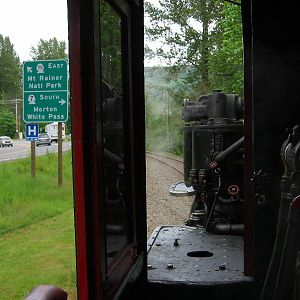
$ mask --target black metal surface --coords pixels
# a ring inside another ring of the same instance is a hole
[[[252,281],[251,277],[244,276],[243,271],[244,267],[243,260],[243,238],[240,236],[231,236],[211,235],[206,233],[205,229],[185,226],[164,226],[156,229],[152,235],[148,242],[148,281],[152,283],[179,284],[207,286],[214,285],[227,285]]]

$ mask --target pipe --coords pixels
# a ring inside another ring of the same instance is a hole
[[[113,153],[105,148],[104,149],[104,158],[114,163],[119,164],[123,162],[123,159],[119,156]]]
[[[219,163],[223,161],[229,157],[232,154],[236,151],[243,146],[244,142],[244,136],[242,137],[227,148],[221,152],[217,154],[214,160]]]
[[[211,233],[212,231],[214,234],[225,235],[243,235],[244,233],[244,224],[228,224],[220,223],[216,223],[212,225]]]

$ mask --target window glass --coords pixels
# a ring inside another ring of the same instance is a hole
[[[123,118],[123,101],[125,101],[123,92],[121,42],[121,18],[113,8],[109,4],[104,1],[100,1],[101,55],[101,66],[102,118],[104,165],[104,176],[105,180],[104,195],[105,203],[106,253],[108,267],[111,262],[129,243],[130,224],[129,201],[130,195],[126,162],[126,148],[124,136],[127,136]]]

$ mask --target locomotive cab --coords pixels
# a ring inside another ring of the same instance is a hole
[[[78,293],[79,299],[130,299],[134,297],[154,298],[193,299],[205,298],[218,299],[260,299],[281,299],[277,296],[290,289],[282,275],[274,278],[267,276],[270,263],[278,271],[284,247],[275,248],[274,252],[279,252],[273,265],[271,260],[275,239],[279,204],[282,198],[280,185],[284,170],[281,155],[290,167],[289,176],[294,176],[297,166],[287,154],[297,157],[297,127],[293,133],[294,143],[287,139],[286,128],[292,128],[299,120],[299,98],[300,50],[298,44],[285,33],[289,30],[286,20],[291,22],[291,28],[297,28],[296,19],[290,16],[297,4],[291,3],[283,9],[280,4],[253,0],[241,2],[244,45],[245,94],[243,102],[237,95],[229,94],[216,90],[193,101],[185,101],[183,110],[184,124],[184,180],[196,193],[187,223],[180,226],[161,225],[147,242],[146,208],[145,145],[145,119],[143,67],[144,51],[143,46],[143,1],[103,0],[69,0],[70,67],[72,88],[73,156]],[[289,194],[292,184],[297,197],[298,176],[292,178],[283,194]],[[280,268],[295,266],[295,250],[291,260]],[[274,291],[279,286],[284,288],[274,296]],[[283,244],[286,231],[278,244]],[[285,140],[284,149],[282,155],[281,146]],[[299,289],[299,279],[294,286]],[[289,101],[288,105],[281,99]]]

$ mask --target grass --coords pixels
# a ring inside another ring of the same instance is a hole
[[[25,226],[38,221],[55,216],[73,207],[72,198],[72,181],[71,158],[71,152],[65,153],[63,158],[64,182],[59,189],[57,183],[57,156],[50,153],[44,156],[37,157],[36,168],[36,179],[31,178],[31,166],[30,159],[26,159],[7,163],[0,164],[0,235]]]
[[[34,287],[41,284],[52,284],[62,288],[68,292],[68,299],[76,299],[76,279],[75,256],[74,229],[72,185],[71,152],[63,154],[64,184],[58,188],[57,183],[57,156],[53,154],[37,157],[36,179],[32,179],[30,173],[30,160],[26,159],[7,163],[0,164],[0,276],[1,300],[21,300]]]

